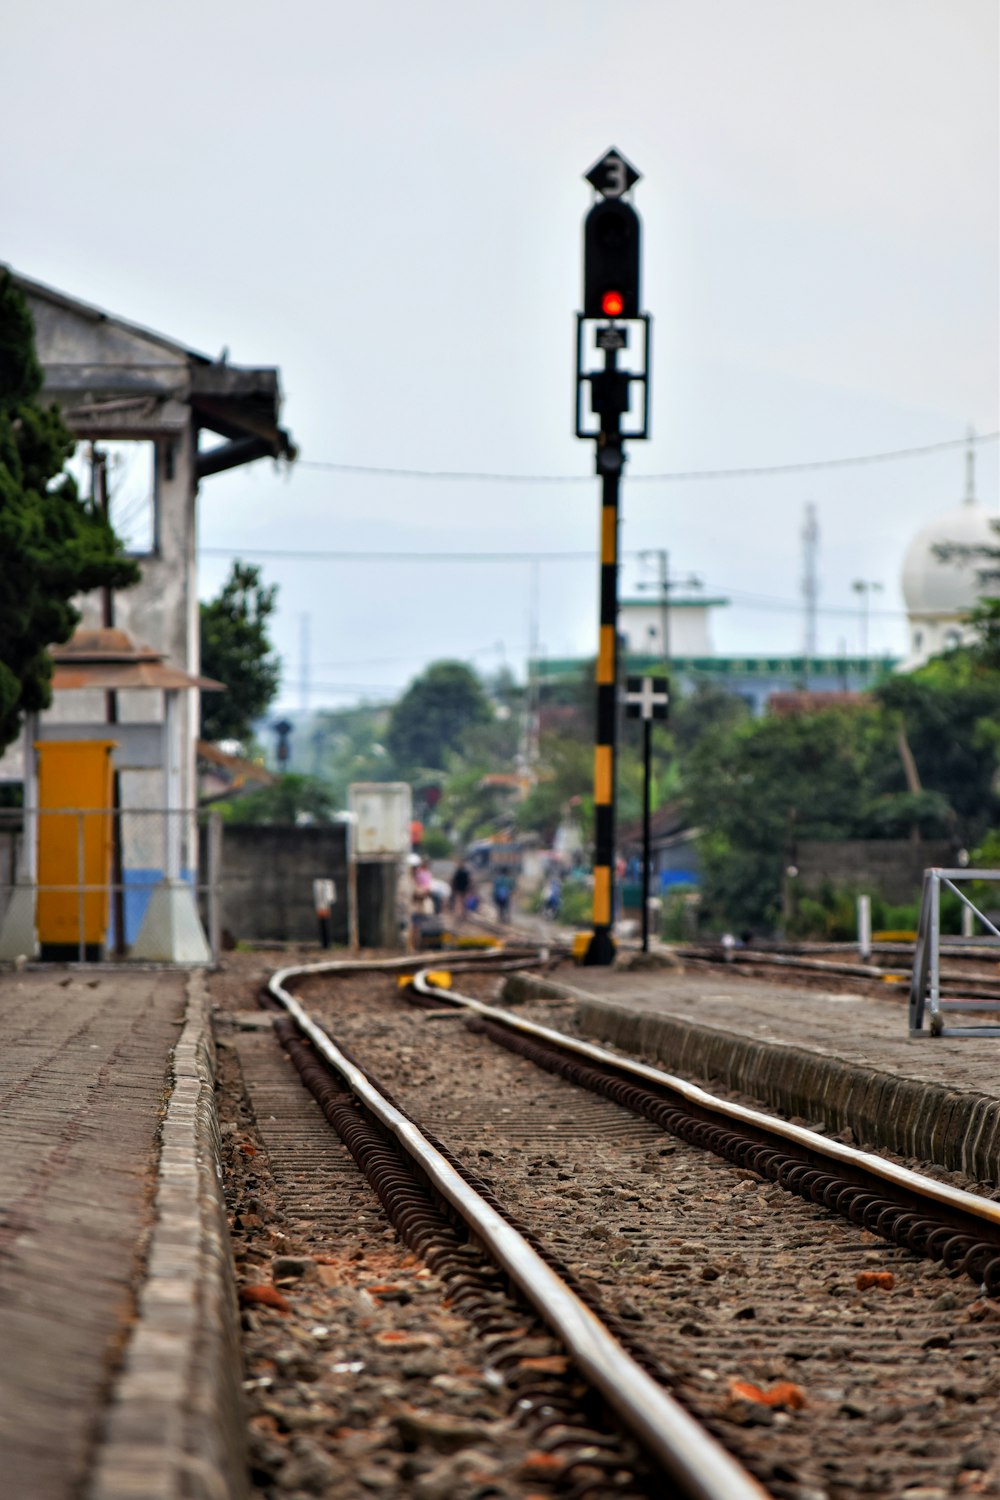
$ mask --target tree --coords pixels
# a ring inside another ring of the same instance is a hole
[[[272,648],[267,623],[275,608],[277,586],[264,587],[259,568],[236,560],[218,597],[200,606],[201,646],[201,667],[204,674],[225,684],[226,692],[212,695],[203,704],[202,735],[209,741],[228,739],[243,741],[250,737],[252,722],[266,711],[277,691],[280,680],[280,661]]]
[[[288,826],[306,824],[329,824],[334,810],[334,803],[329,787],[319,778],[289,773],[278,778],[273,785],[257,789],[220,806],[224,818],[229,822]]]
[[[703,863],[706,906],[735,926],[771,926],[778,916],[784,871],[793,860],[796,840],[862,837],[867,830],[866,812],[871,798],[873,757],[891,760],[892,752],[880,730],[876,710],[829,710],[788,718],[770,717],[731,727],[722,722],[701,737],[685,765],[685,785],[691,822],[700,829],[699,850]],[[894,760],[899,783],[903,775]]]
[[[492,717],[489,702],[475,673],[462,662],[442,661],[433,664],[414,680],[392,710],[385,743],[400,770],[444,769],[450,751],[461,753],[466,735],[473,726],[487,723]]]
[[[551,842],[562,819],[571,805],[576,808],[584,828],[591,829],[593,812],[593,745],[586,740],[571,736],[547,735],[542,737],[540,748],[540,769],[537,783],[517,810],[517,825],[522,831],[538,832],[546,843]]]
[[[979,840],[996,817],[996,800],[993,789],[997,755],[997,723],[1000,718],[1000,674],[979,658],[975,649],[957,649],[934,659],[914,674],[894,676],[876,690],[876,698],[893,721],[904,726],[922,792],[936,793],[947,804],[949,831],[968,848]]]
[[[349,786],[352,782],[391,780],[394,774],[384,743],[389,711],[386,706],[363,703],[348,708],[323,710],[316,715],[308,737],[312,750],[312,770],[327,783],[336,806],[346,806]]]
[[[80,500],[74,479],[62,470],[74,450],[76,441],[54,404],[46,406],[38,399],[44,378],[34,348],[34,330],[29,308],[7,272],[0,274],[0,614],[0,749],[16,738],[24,711],[38,711],[51,703],[51,659],[46,648],[68,640],[80,618],[73,596],[101,587],[123,589],[139,580],[139,566],[126,557],[106,518]]]

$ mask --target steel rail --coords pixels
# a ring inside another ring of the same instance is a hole
[[[638,1365],[600,1321],[520,1234],[480,1197],[409,1119],[382,1097],[359,1068],[346,1057],[284,986],[288,979],[310,973],[375,969],[377,965],[333,961],[278,971],[269,981],[268,992],[286,1009],[323,1058],[340,1074],[356,1097],[393,1134],[440,1194],[451,1204],[530,1303],[564,1343],[578,1367],[665,1473],[683,1487],[690,1500],[766,1500],[767,1491]],[[413,962],[409,960],[387,960],[384,967],[393,971]],[[424,992],[440,996],[443,991],[431,989]]]
[[[742,967],[749,972],[772,968],[820,973],[857,981],[875,980],[892,984],[909,982],[912,965],[912,955],[908,965],[902,963],[889,967],[872,964],[839,962],[786,952],[693,949],[677,947],[673,951],[684,960],[715,967]],[[1000,986],[994,977],[963,973],[955,968],[940,972],[940,980],[979,989],[981,994],[954,997],[974,1003],[992,996],[1000,999]],[[951,958],[982,962],[991,960],[991,955],[970,952],[965,954],[942,948],[941,952]]]
[[[621,1057],[604,1048],[516,1016],[453,990],[444,990],[426,981],[426,971],[415,976],[414,986],[419,993],[450,1000],[486,1019],[596,1062],[680,1095],[687,1103],[740,1124],[782,1138],[798,1147],[866,1174],[876,1176],[900,1190],[937,1202],[940,1206],[1000,1228],[1000,1203],[929,1178],[908,1168],[743,1105],[718,1098],[690,1082],[646,1064]],[[584,993],[563,985],[553,986],[576,998],[584,998]]]

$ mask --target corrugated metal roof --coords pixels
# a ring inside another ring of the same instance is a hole
[[[166,663],[163,655],[147,645],[137,645],[124,630],[110,626],[94,629],[79,629],[69,641],[49,649],[55,665],[52,682],[54,691],[150,689],[173,690],[195,687],[205,691],[225,691],[225,685],[212,679],[193,675]]]

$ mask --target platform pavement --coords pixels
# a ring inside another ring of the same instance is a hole
[[[208,1002],[201,976],[162,971],[113,971],[45,967],[0,975],[0,1489],[13,1500],[220,1500],[245,1494],[244,1431],[240,1406],[238,1324],[224,1207],[219,1186]]]
[[[836,1134],[849,1128],[857,1142],[960,1171],[983,1183],[1000,1184],[1000,1037],[944,1038],[909,1034],[905,986],[876,999],[851,993],[832,976],[821,988],[773,983],[747,974],[734,964],[730,969],[674,969],[575,968],[558,973],[559,991],[578,1000],[576,1015],[585,1035],[639,1055],[692,1081],[715,1082],[759,1101],[788,1117],[809,1120]]]

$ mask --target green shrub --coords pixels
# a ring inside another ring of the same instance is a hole
[[[692,941],[697,935],[698,913],[700,899],[697,887],[690,885],[677,885],[671,887],[662,902],[659,930],[661,939],[668,942]]]
[[[448,858],[452,852],[452,841],[444,830],[436,828],[425,829],[419,847],[423,856],[428,859],[437,859]]]
[[[590,922],[592,915],[592,893],[584,883],[567,884],[563,885],[561,901],[561,920],[569,925],[585,925]]]
[[[857,937],[857,903],[859,892],[851,887],[835,887],[827,882],[815,894],[798,896],[794,915],[787,925],[788,936],[801,939],[819,941],[854,941]],[[871,925],[873,931],[916,931],[919,922],[920,900],[901,904],[891,904],[875,893],[871,898]],[[940,905],[941,933],[956,935],[961,932],[961,913],[963,904],[955,894],[942,889]]]

